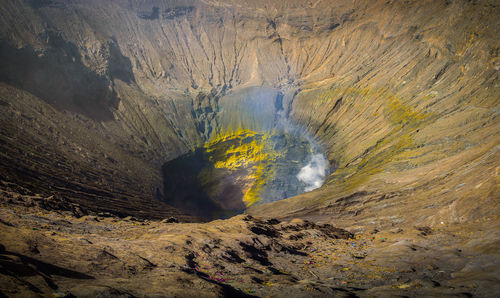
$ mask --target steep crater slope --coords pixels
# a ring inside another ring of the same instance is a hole
[[[222,109],[218,100],[233,96],[235,102],[245,101],[242,90],[256,85],[282,91],[283,118],[302,126],[324,146],[331,164],[339,168],[320,190],[288,200],[253,207],[248,212],[283,216],[340,217],[348,221],[374,222],[373,216],[385,214],[393,221],[420,221],[432,224],[443,222],[461,222],[498,214],[498,101],[498,5],[494,1],[394,2],[337,2],[323,1],[307,4],[291,1],[269,5],[255,1],[250,3],[235,1],[106,1],[13,1],[3,1],[1,38],[2,68],[2,180],[39,193],[64,195],[66,199],[96,210],[114,209],[121,214],[140,214],[146,207],[181,214],[155,200],[163,198],[161,166],[168,161],[213,140],[219,132],[230,131],[240,112]],[[420,211],[401,219],[401,209],[410,207]],[[376,224],[391,224],[387,220],[377,219]],[[248,118],[251,126],[259,119]]]

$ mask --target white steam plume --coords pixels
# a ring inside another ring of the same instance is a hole
[[[307,185],[304,191],[310,191],[320,187],[323,183],[326,175],[328,166],[328,162],[325,157],[321,154],[313,154],[310,162],[300,170],[296,177]]]

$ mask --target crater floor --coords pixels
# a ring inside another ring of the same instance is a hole
[[[164,192],[167,203],[203,218],[221,218],[241,213],[249,206],[281,200],[300,194],[312,188],[320,187],[330,167],[317,145],[298,133],[290,133],[277,131],[266,133],[260,133],[252,131],[241,130],[220,136],[189,153],[166,163],[162,168],[164,175]]]

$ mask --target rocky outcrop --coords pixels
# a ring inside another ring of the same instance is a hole
[[[202,224],[178,224],[171,218],[161,221],[144,220],[132,217],[118,218],[106,214],[74,217],[72,211],[38,209],[37,205],[21,204],[46,199],[17,194],[8,208],[0,208],[0,265],[0,291],[6,296],[52,295],[57,296],[115,296],[136,297],[174,295],[180,296],[193,295],[208,297],[264,297],[269,295],[278,297],[371,296],[403,295],[408,296],[491,296],[497,289],[495,270],[498,251],[492,250],[492,238],[470,233],[478,228],[474,224],[464,227],[433,228],[421,226],[374,230],[354,234],[329,224],[318,224],[298,219],[289,221],[240,215],[224,221],[220,220]],[[3,199],[0,204],[6,206]]]

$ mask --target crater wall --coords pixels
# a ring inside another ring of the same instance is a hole
[[[0,36],[3,56],[10,58],[1,62],[1,112],[2,180],[32,192],[64,194],[65,198],[97,210],[115,209],[124,214],[159,214],[154,210],[163,210],[161,216],[183,213],[159,202],[163,197],[161,165],[204,144],[220,131],[237,124],[238,114],[230,109],[244,103],[257,104],[242,91],[256,87],[280,90],[283,116],[306,130],[324,146],[330,163],[338,168],[323,187],[310,193],[271,204],[252,207],[246,212],[283,217],[337,218],[347,224],[389,224],[401,220],[431,224],[468,221],[498,214],[499,152],[498,89],[499,9],[497,1],[284,1],[272,3],[265,1],[208,1],[41,1],[1,0]],[[248,125],[261,125],[270,119],[263,114]],[[26,81],[17,79],[27,71],[32,79]],[[416,211],[401,218],[408,209]]]

